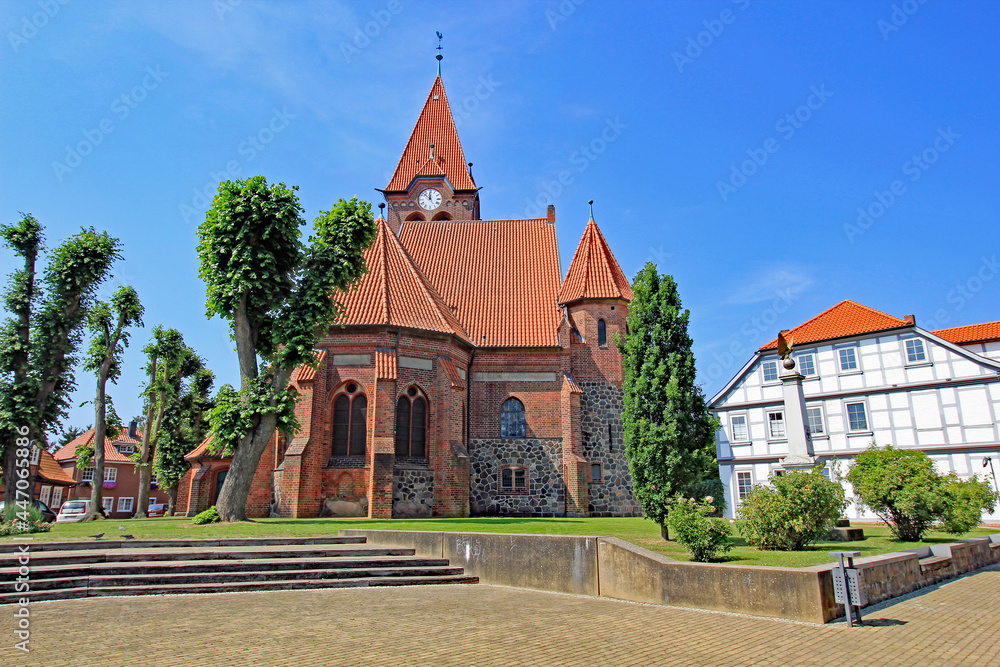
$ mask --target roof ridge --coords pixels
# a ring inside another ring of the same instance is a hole
[[[788,330],[792,333],[792,341],[800,344],[811,343],[865,333],[870,333],[909,325],[907,321],[884,312],[846,298],[802,323]],[[892,321],[893,326],[881,326],[877,328],[863,328],[856,330],[856,326],[841,327],[839,331],[829,332],[819,334],[801,331],[824,318],[830,317],[834,312],[847,306],[857,308],[869,314]],[[778,343],[776,338],[758,348],[761,350],[774,349]],[[800,340],[795,341],[794,336],[795,332],[800,332]]]

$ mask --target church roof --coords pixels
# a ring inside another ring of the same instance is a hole
[[[786,333],[786,339],[791,341],[796,348],[803,344],[903,327],[913,323],[892,316],[849,300],[845,300]],[[777,349],[777,338],[759,349],[762,350]]]
[[[930,332],[950,342],[957,344],[967,344],[979,342],[984,342],[996,340],[1000,340],[1000,321],[993,322],[948,328]]]
[[[559,255],[554,224],[544,219],[518,219],[520,220],[413,222],[402,223],[399,239],[423,274],[437,289],[475,345],[483,347],[554,347],[559,345],[557,334],[559,315],[557,303],[560,281]]]
[[[367,272],[352,290],[338,297],[345,310],[339,322],[344,325],[390,325],[455,335],[469,342],[468,334],[437,291],[417,267],[398,238],[393,233],[384,219],[380,218],[376,222],[378,229],[373,245],[365,252]]]
[[[618,298],[630,300],[633,295],[629,282],[622,271],[593,218],[591,218],[584,232],[559,293],[558,302],[562,304],[581,299]]]
[[[475,190],[476,186],[469,171],[456,129],[441,77],[437,76],[391,180],[385,189],[389,191],[406,191],[417,175],[445,175],[455,190]],[[431,144],[434,144],[433,152],[434,160],[430,162]]]

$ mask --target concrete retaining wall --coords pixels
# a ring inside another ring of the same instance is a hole
[[[843,614],[843,606],[835,604],[832,581],[833,563],[805,568],[792,568],[680,562],[616,538],[576,536],[341,529],[341,536],[364,536],[370,544],[414,548],[417,556],[447,558],[483,583],[557,592],[606,597],[637,602],[733,612],[819,623],[828,622]],[[1000,533],[992,536],[856,560],[871,605],[1000,561]]]

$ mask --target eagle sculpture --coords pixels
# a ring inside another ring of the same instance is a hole
[[[783,366],[787,369],[791,369],[794,368],[794,360],[791,359],[794,341],[794,337],[785,338],[786,329],[778,333],[778,351],[780,358],[784,360]]]

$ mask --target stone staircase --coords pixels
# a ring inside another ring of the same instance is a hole
[[[413,548],[367,546],[365,537],[318,537],[310,538],[243,538],[204,540],[97,540],[66,542],[29,542],[0,544],[0,604],[16,602],[22,596],[34,601],[83,597],[276,590],[459,583],[477,583],[479,578],[465,575],[461,567],[451,567],[447,559],[415,557]],[[29,544],[29,592],[15,592],[20,556],[18,546]]]

